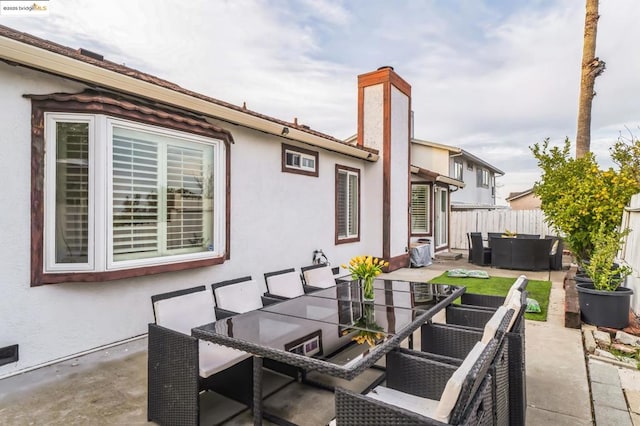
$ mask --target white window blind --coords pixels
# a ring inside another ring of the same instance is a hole
[[[411,206],[411,229],[412,233],[420,234],[421,233],[429,233],[430,229],[430,186],[423,184],[413,184],[411,187],[411,195],[412,199]]]
[[[197,144],[129,129],[114,127],[113,134],[113,261],[135,259],[212,250],[212,223],[213,219],[212,190],[212,178],[213,148],[203,144]]]
[[[208,203],[209,207],[205,212],[205,193],[207,181],[205,174],[205,155],[204,150],[177,146],[169,146],[167,160],[167,208],[168,212],[167,223],[167,248],[173,250],[178,249],[201,248],[205,240],[209,239],[205,232],[209,227],[205,226],[205,218],[211,221],[211,202]]]
[[[158,145],[142,139],[142,134],[116,127],[113,131],[113,248],[114,260],[157,256],[159,252],[159,231],[158,190],[159,183],[158,168]]]
[[[337,220],[338,238],[352,238],[358,236],[358,231],[359,213],[358,208],[359,204],[358,183],[358,174],[347,170],[339,170],[337,176]]]

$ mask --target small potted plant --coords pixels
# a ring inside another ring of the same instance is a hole
[[[621,231],[617,229],[609,232],[603,224],[593,236],[592,241],[594,245],[589,260],[582,265],[589,280],[580,280],[576,286],[578,293],[581,315],[584,322],[596,325],[620,329],[628,326],[631,296],[634,290],[620,286],[631,272],[631,269],[624,265],[620,266],[614,262],[621,245],[623,237],[629,233],[628,229]]]

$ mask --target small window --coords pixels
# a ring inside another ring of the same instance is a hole
[[[453,177],[458,180],[463,182],[463,162],[461,158],[457,157],[455,158],[454,159],[454,172]]]
[[[431,186],[427,184],[411,184],[411,234],[430,234],[430,219],[431,215],[430,204],[430,200]]]
[[[348,167],[336,165],[336,244],[341,243],[359,241],[359,228],[360,186],[360,170]]]
[[[469,161],[467,161],[467,169],[469,170],[473,170],[473,166],[474,166],[473,162]]]
[[[285,144],[282,144],[282,172],[301,174],[318,177],[318,153],[310,150]]]
[[[486,169],[482,168],[478,168],[477,173],[477,186],[480,187],[489,187],[490,179],[489,171]]]

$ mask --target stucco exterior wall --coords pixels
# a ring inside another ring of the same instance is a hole
[[[449,167],[449,151],[433,147],[429,147],[415,143],[411,145],[411,160],[413,165],[432,171],[445,176],[451,176]]]
[[[383,105],[383,83],[364,88],[363,111],[363,140],[365,146],[379,150],[381,157],[379,161],[366,168],[362,178],[362,182],[370,182],[362,188],[362,206],[366,206],[361,209],[361,227],[366,226],[367,232],[361,232],[361,243],[372,250],[370,254],[381,257],[383,253],[383,208],[382,203],[369,202],[369,200],[382,200],[383,196],[383,146],[383,128],[384,124]],[[378,182],[380,185],[372,185],[371,182]]]
[[[375,149],[382,153],[383,145],[383,138],[384,116],[382,107],[384,95],[384,84],[378,84],[370,86],[364,88],[364,102],[363,106],[364,112],[364,127],[363,142],[364,146]]]
[[[409,120],[409,98],[392,85],[391,90],[391,143],[392,147],[391,164],[391,228],[390,254],[392,258],[406,253],[408,249],[408,237],[409,233],[408,220],[409,188],[409,130],[408,126]]]
[[[30,225],[31,103],[22,95],[82,91],[82,85],[35,71],[0,63],[0,143],[4,149],[0,161],[0,178],[4,184],[3,199],[5,205],[0,218],[3,234],[0,250],[0,267],[3,272],[0,306],[0,347],[19,344],[20,361],[0,367],[0,377],[88,350],[144,334],[153,318],[150,296],[154,294],[250,275],[265,289],[263,273],[290,267],[298,268],[311,264],[313,249],[323,249],[334,267],[356,254],[377,253],[381,244],[381,216],[367,212],[381,212],[381,166],[377,163],[371,163],[308,146],[303,147],[319,151],[319,178],[281,172],[281,143],[297,144],[293,141],[222,122],[218,124],[232,132],[236,143],[231,146],[231,210],[230,259],[221,265],[101,283],[76,283],[30,287]],[[361,242],[335,245],[335,163],[361,169]]]

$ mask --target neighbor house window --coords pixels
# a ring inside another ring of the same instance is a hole
[[[282,171],[285,172],[301,174],[318,177],[318,152],[313,151],[285,144],[282,144]]]
[[[185,132],[101,114],[57,113],[43,113],[44,137],[47,148],[44,155],[43,192],[44,209],[42,237],[43,256],[39,268],[43,275],[34,279],[34,268],[39,267],[32,262],[32,279],[37,284],[67,281],[97,281],[140,275],[135,268],[145,268],[146,274],[219,263],[228,255],[227,196],[227,147],[224,140]]]
[[[344,166],[336,165],[336,244],[348,242],[359,241],[359,219],[360,197],[360,170]]]
[[[453,177],[459,181],[463,181],[463,161],[460,157],[455,157],[454,160],[454,172]]]
[[[474,166],[473,162],[469,161],[467,161],[467,169],[472,171],[474,167]]]
[[[482,168],[478,168],[477,173],[477,186],[480,187],[489,187],[490,180],[489,171],[486,169]]]
[[[411,234],[430,234],[430,200],[431,186],[427,184],[419,184],[415,183],[411,185]]]

